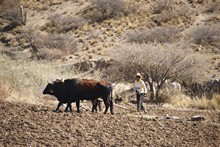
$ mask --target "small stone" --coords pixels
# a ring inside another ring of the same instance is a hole
[[[193,116],[191,117],[191,121],[203,121],[207,119],[203,116],[196,115],[198,116]]]

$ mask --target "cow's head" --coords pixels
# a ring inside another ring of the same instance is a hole
[[[53,95],[54,93],[54,83],[48,83],[46,87],[43,92],[43,94],[48,94]]]
[[[55,81],[51,82],[53,83],[48,83],[46,87],[43,92],[43,94],[56,95],[54,94],[60,91],[58,90],[62,90],[59,88],[63,86],[63,81],[61,80],[57,80]]]

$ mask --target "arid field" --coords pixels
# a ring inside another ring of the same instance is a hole
[[[109,113],[105,115],[101,113],[91,113],[90,110],[89,103],[83,103],[83,111],[79,114],[75,112],[69,113],[62,112],[58,113],[52,112],[53,108],[40,105],[30,105],[19,103],[14,103],[1,101],[0,107],[2,111],[0,115],[1,119],[0,132],[0,144],[7,146],[209,146],[218,147],[220,143],[220,112],[211,110],[175,109],[169,109],[152,106],[147,106],[148,110],[147,114],[142,113],[137,113],[135,107],[127,105],[125,106],[129,110],[122,110],[116,107],[115,108],[116,114],[112,115]],[[204,116],[207,119],[204,121],[191,121],[191,117],[196,115]]]

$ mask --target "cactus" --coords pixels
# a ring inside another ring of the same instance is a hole
[[[20,11],[21,19],[20,23],[21,21],[21,25],[25,25],[26,23],[26,19],[27,15],[26,11],[25,13],[24,10],[23,6],[20,6]]]

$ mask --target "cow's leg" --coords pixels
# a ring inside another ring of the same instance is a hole
[[[58,111],[60,107],[63,103],[61,102],[59,102],[55,111],[56,113]]]
[[[72,110],[71,105],[71,102],[68,102],[66,108],[65,107],[65,112],[68,112],[68,107],[71,113]]]
[[[97,99],[97,105],[99,106],[99,110],[101,113],[102,109],[101,103],[102,101],[101,100]]]
[[[94,112],[94,110],[97,111],[97,100],[95,99],[96,100],[92,100],[92,112]]]
[[[110,100],[110,108],[111,114],[114,114],[113,106],[113,102],[114,101]]]
[[[77,112],[79,113],[80,111],[80,100],[76,101]]]
[[[106,99],[103,99],[106,109],[105,108],[104,114],[106,114],[108,110],[110,103],[109,105],[109,101],[106,97]]]

